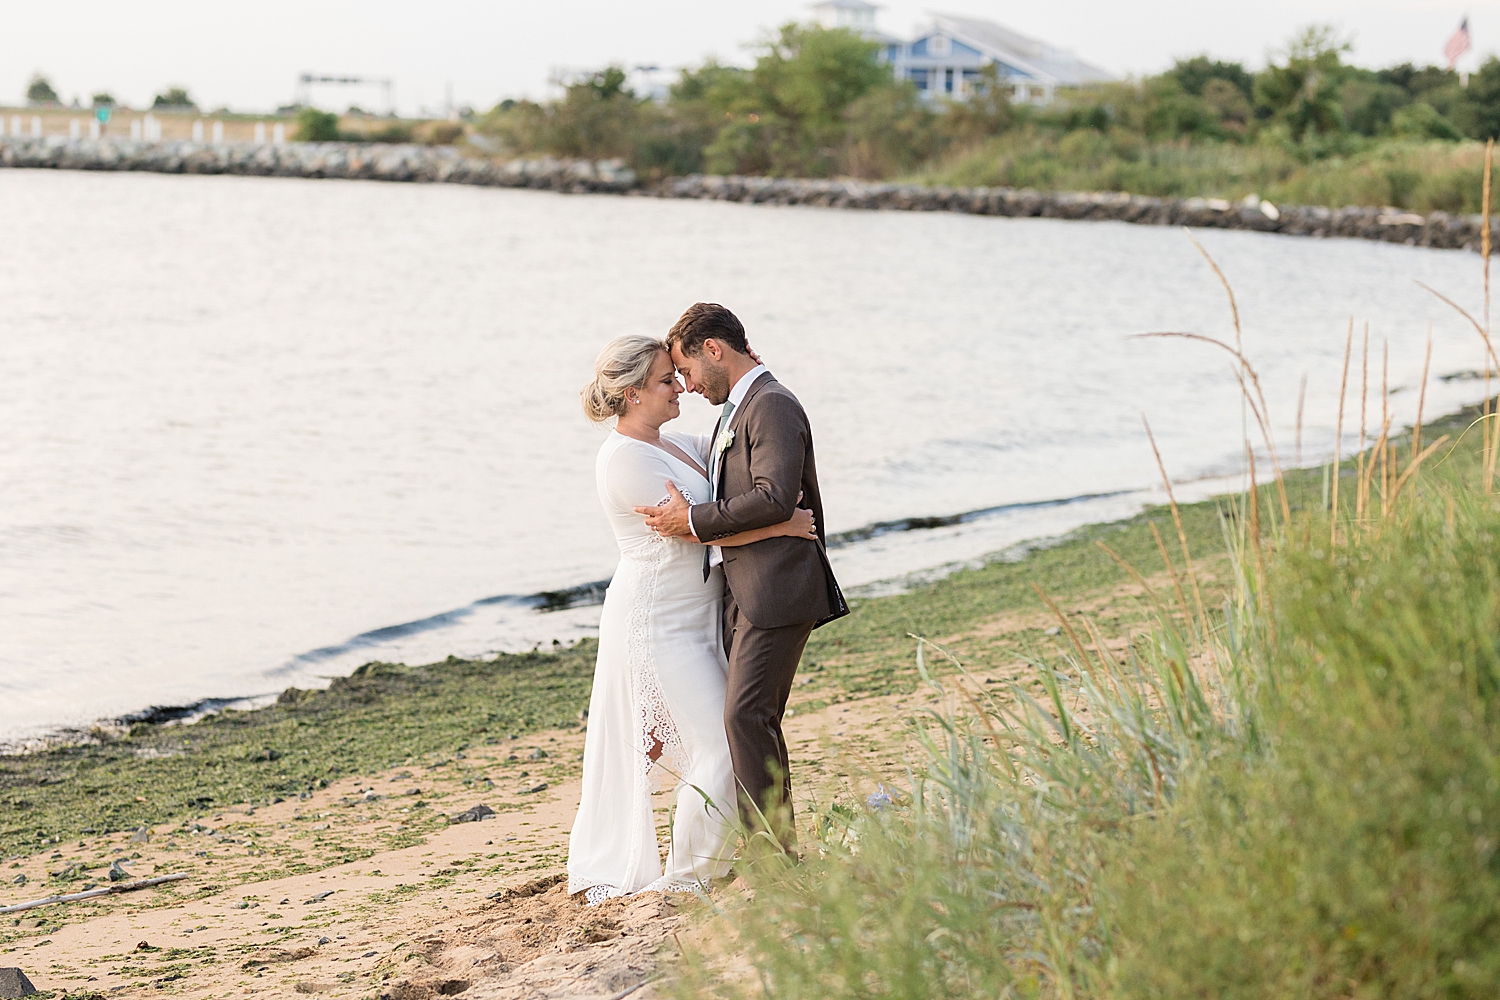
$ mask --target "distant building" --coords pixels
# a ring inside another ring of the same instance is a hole
[[[879,31],[874,23],[878,5],[860,0],[822,0],[811,5],[814,22],[826,28],[841,28],[854,31],[882,44],[882,58],[886,58],[886,53],[891,45],[899,46],[903,44],[902,40]]]
[[[877,5],[860,0],[823,0],[810,6],[814,12],[813,20],[824,28],[844,28],[863,33],[875,31],[875,14],[878,9]]]
[[[1011,86],[1016,102],[1049,103],[1059,89],[1114,81],[1115,76],[1067,51],[994,23],[980,19],[939,14],[909,42],[880,32],[875,25],[877,5],[862,0],[823,0],[812,5],[815,22],[826,27],[854,30],[880,44],[880,59],[890,64],[897,79],[910,80],[925,98],[963,100],[972,95],[985,67],[995,66],[1002,82]]]

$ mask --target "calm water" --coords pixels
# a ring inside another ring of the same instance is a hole
[[[1132,333],[1169,329],[1232,336],[1222,290],[1181,231],[1120,225],[796,209],[375,183],[2,171],[0,183],[0,487],[0,740],[145,708],[312,685],[370,659],[426,659],[520,647],[588,631],[597,608],[539,614],[520,598],[609,577],[615,552],[592,485],[593,455],[604,433],[583,421],[575,397],[602,342],[622,332],[661,334],[692,300],[720,300],[735,309],[776,374],[797,392],[813,416],[830,529],[1097,494],[1116,496],[1037,508],[1011,507],[957,528],[885,536],[836,551],[845,582],[864,585],[1135,509],[1156,477],[1139,418],[1148,414],[1175,477],[1231,476],[1240,468],[1241,412],[1227,358],[1202,345],[1126,339]],[[1236,284],[1247,334],[1290,454],[1298,379],[1308,372],[1305,460],[1329,453],[1345,325],[1352,314],[1391,344],[1391,382],[1409,420],[1429,323],[1435,339],[1429,413],[1479,397],[1476,382],[1436,378],[1478,365],[1477,339],[1413,282],[1419,278],[1476,307],[1480,266],[1474,254],[1209,231],[1198,234]],[[685,396],[684,423],[701,430],[713,422],[708,404]]]

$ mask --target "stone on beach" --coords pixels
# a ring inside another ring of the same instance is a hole
[[[20,968],[12,967],[2,967],[0,971],[0,998],[18,998],[32,995],[38,992]]]
[[[487,819],[496,815],[495,811],[487,805],[479,804],[466,811],[450,817],[450,823],[454,824],[479,821]]]

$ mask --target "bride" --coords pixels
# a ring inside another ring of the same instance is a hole
[[[704,580],[702,549],[697,539],[664,538],[654,534],[632,508],[667,503],[670,488],[680,491],[691,504],[712,498],[708,480],[709,436],[696,437],[660,428],[679,415],[680,382],[663,343],[643,336],[623,336],[608,343],[595,362],[595,378],[581,393],[585,412],[595,423],[618,418],[596,461],[597,492],[617,537],[621,558],[603,605],[597,663],[588,715],[581,803],[570,835],[568,893],[585,892],[589,903],[640,891],[686,890],[728,873],[737,796],[723,718],[727,667],[721,636],[723,569],[717,565]],[[664,872],[660,859],[652,811],[652,785],[675,777],[675,805]],[[816,539],[811,512],[799,509],[789,522],[716,540],[718,546],[739,546],[782,535]]]

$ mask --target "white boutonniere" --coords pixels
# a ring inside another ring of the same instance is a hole
[[[722,455],[732,445],[734,438],[734,432],[730,429],[724,429],[715,441],[715,451],[716,455]]]

